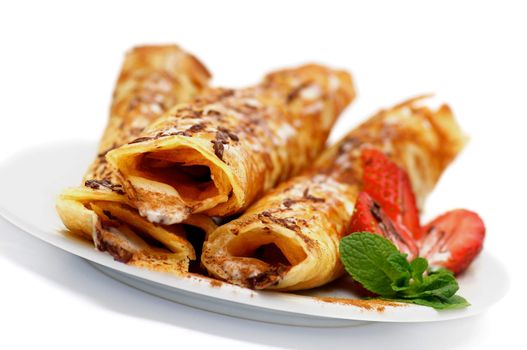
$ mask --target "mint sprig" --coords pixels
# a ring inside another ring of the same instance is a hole
[[[347,272],[366,289],[378,295],[384,299],[417,304],[431,307],[441,310],[448,309],[463,308],[470,305],[465,299],[455,294],[460,289],[453,273],[446,269],[430,270],[426,259],[419,257],[409,263],[405,254],[400,253],[393,243],[381,236],[367,232],[356,232],[342,239],[339,247],[341,260]]]

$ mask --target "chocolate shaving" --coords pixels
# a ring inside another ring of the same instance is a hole
[[[192,137],[192,134],[187,130],[183,131],[180,131],[168,133],[165,133],[161,136],[183,136]]]
[[[105,229],[99,223],[95,227],[95,245],[97,249],[104,252],[105,251],[109,253],[115,260],[123,263],[127,263],[133,258],[133,253],[127,251],[118,245],[112,244],[104,239],[101,229]]]
[[[304,197],[309,200],[317,203],[321,203],[325,202],[325,199],[318,197],[313,196],[311,195],[307,195],[309,196]]]
[[[223,161],[224,146],[222,142],[217,140],[212,140],[211,142],[213,145],[213,149],[216,156]]]
[[[292,90],[287,96],[286,101],[288,104],[290,103],[297,98],[302,90],[311,84],[311,82],[304,82],[297,87]]]
[[[222,143],[223,144],[229,144],[229,138],[228,134],[220,130],[216,132],[216,141],[218,141]]]
[[[129,144],[133,144],[142,142],[147,141],[154,139],[154,137],[142,137],[138,138],[130,142],[129,143]]]
[[[192,126],[185,131],[193,133],[198,132],[204,130],[206,126],[205,125],[204,123],[199,123]]]
[[[253,111],[257,110],[258,108],[259,107],[249,104],[251,103],[245,102],[244,103],[244,107]]]
[[[290,207],[298,201],[295,200],[290,198],[286,198],[282,203],[285,207],[289,209],[290,208],[292,208]]]
[[[278,218],[274,216],[268,211],[265,211],[259,214],[258,213],[258,217],[263,223],[268,222],[270,221],[285,227],[296,232],[300,232],[300,228],[297,224],[294,218]]]
[[[155,135],[154,139],[158,139],[162,137],[173,136],[183,136],[192,137],[192,135],[189,131],[192,127],[184,131],[168,132],[160,132]]]
[[[303,193],[304,198],[311,201],[318,203],[323,202],[325,202],[326,201],[322,198],[316,197],[310,194],[309,193],[309,188],[306,188],[304,192]]]
[[[223,160],[224,146],[224,145],[229,144],[229,140],[238,141],[238,137],[227,129],[223,127],[218,127],[218,131],[216,133],[215,138],[216,139],[211,141],[216,156],[222,160]]]
[[[103,158],[105,161],[105,158],[103,157],[105,157],[107,153],[116,148],[117,148],[117,145],[114,143],[112,146],[104,151],[100,152],[97,156],[99,158]]]
[[[91,179],[93,180],[87,180],[84,185],[87,187],[94,189],[101,189],[101,187],[103,187],[122,195],[124,195],[125,194],[123,190],[121,185],[117,185],[112,183],[107,179],[99,180]]]
[[[208,110],[206,114],[208,116],[221,116],[221,113],[219,111],[213,110]]]
[[[220,126],[219,128],[218,126],[218,130],[223,133],[227,135],[231,140],[235,141],[239,141],[239,137],[234,133],[228,129]]]
[[[278,283],[282,278],[285,273],[290,270],[291,267],[280,263],[279,264],[270,266],[268,270],[257,275],[246,279],[246,282],[249,288],[254,289],[263,289],[269,286],[278,284]]]
[[[112,215],[110,211],[108,210],[103,210],[103,213],[108,219],[113,220],[118,220],[118,218]]]

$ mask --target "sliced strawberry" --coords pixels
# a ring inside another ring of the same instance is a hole
[[[369,232],[378,234],[392,241],[397,248],[402,252],[407,254],[410,260],[418,256],[418,248],[411,234],[402,226],[391,220],[385,213],[379,204],[366,192],[361,192],[358,197],[355,205],[354,212],[351,219],[349,232]]]
[[[482,249],[485,235],[485,227],[483,221],[476,213],[462,209],[456,209],[448,212],[438,217],[428,224],[423,229],[423,239],[419,242],[422,256],[426,258],[431,266],[444,267],[458,274],[464,271],[476,257]]]
[[[411,185],[410,179],[405,171],[392,161],[383,153],[375,149],[364,149],[361,154],[363,165],[363,191],[367,192],[380,205],[391,220],[405,227],[412,235],[416,239],[421,238],[421,229],[419,221],[419,213],[417,208],[416,201]]]

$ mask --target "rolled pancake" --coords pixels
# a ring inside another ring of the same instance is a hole
[[[105,156],[108,151],[137,138],[144,128],[169,108],[194,96],[205,88],[210,78],[208,71],[195,57],[176,46],[146,46],[133,48],[126,56],[114,92],[109,120],[98,149],[98,155],[85,174],[82,186],[65,190],[57,199],[57,210],[64,224],[71,232],[93,241],[99,250],[107,251],[116,259],[130,264],[143,266],[165,271],[178,271],[188,269],[188,259],[195,259],[196,254],[192,246],[186,238],[186,231],[192,226],[196,226],[207,232],[216,226],[208,217],[196,216],[188,219],[184,224],[168,226],[163,226],[151,224],[139,215],[133,205],[126,197],[120,182],[106,161]]]
[[[108,153],[106,159],[119,171],[126,193],[142,215],[152,222],[171,224],[183,221],[190,215],[196,213],[223,217],[233,215],[242,211],[269,189],[303,170],[323,150],[329,133],[340,112],[351,102],[355,95],[351,78],[348,73],[313,64],[291,69],[280,70],[268,75],[261,83],[253,87],[236,90],[220,89],[212,90],[189,103],[176,106],[143,132],[139,138]]]
[[[343,268],[340,262],[338,249],[340,239],[347,234],[347,230],[357,196],[362,186],[362,164],[360,156],[363,148],[378,148],[409,173],[418,200],[421,204],[432,189],[447,166],[464,146],[465,138],[447,105],[432,109],[426,106],[427,99],[416,98],[397,105],[390,109],[381,111],[353,130],[337,143],[325,151],[309,171],[282,184],[254,204],[240,217],[220,227],[210,234],[203,248],[202,263],[207,269],[210,275],[232,283],[251,288],[289,291],[313,288],[327,283],[342,275]]]

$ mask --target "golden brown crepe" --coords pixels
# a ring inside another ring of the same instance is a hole
[[[229,216],[240,212],[269,189],[303,170],[322,151],[329,133],[340,112],[351,102],[355,95],[350,74],[313,64],[291,69],[281,70],[268,75],[261,83],[253,87],[238,90],[216,89],[189,103],[176,106],[144,131],[139,138],[108,153],[106,158],[120,173],[126,193],[142,215],[152,222],[170,224],[181,222],[194,213],[202,213],[213,216]]]
[[[195,259],[195,250],[186,238],[186,233],[192,225],[209,232],[215,226],[211,219],[200,215],[191,217],[183,224],[168,226],[161,226],[150,223],[140,216],[125,195],[121,183],[107,163],[105,157],[107,152],[138,137],[144,128],[169,108],[180,102],[187,101],[205,88],[210,78],[209,72],[195,57],[176,46],[150,46],[136,47],[126,55],[115,89],[108,124],[100,143],[97,156],[84,176],[83,186],[65,190],[57,200],[57,210],[66,227],[74,233],[93,241],[99,250],[107,251],[118,260],[131,264],[165,271],[178,272],[188,270],[188,259]]]
[[[339,241],[344,236],[352,214],[355,200],[361,188],[362,174],[360,156],[362,147],[374,147],[384,152],[408,172],[420,204],[433,188],[443,171],[464,146],[465,138],[446,104],[435,110],[426,107],[426,99],[416,98],[379,112],[324,152],[311,170],[282,184],[254,204],[240,217],[216,229],[208,238],[203,248],[202,263],[212,276],[236,284],[252,288],[291,291],[316,287],[332,281],[343,273],[338,251]]]

